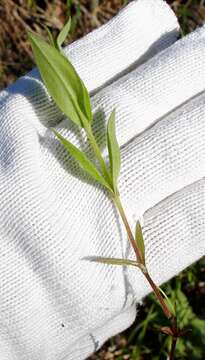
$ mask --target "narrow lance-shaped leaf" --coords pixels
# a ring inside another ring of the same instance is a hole
[[[135,231],[135,239],[141,255],[143,261],[145,264],[145,249],[144,240],[143,236],[142,229],[141,225],[139,221],[137,221]]]
[[[137,262],[133,260],[125,259],[116,258],[102,257],[95,256],[91,256],[89,257],[85,257],[84,260],[88,260],[92,262],[96,262],[110,265],[114,265],[129,266],[133,266],[137,267],[139,266]]]
[[[87,114],[87,118],[91,120],[92,120],[92,112],[90,100],[90,97],[86,87],[81,79],[80,79],[82,87],[82,95],[83,96],[79,97],[79,102],[81,107],[84,111],[85,114]],[[58,35],[56,41],[56,45],[54,44],[55,48],[56,46],[58,50],[62,52],[62,44],[63,44],[71,29],[71,25],[72,23],[71,18],[70,16],[67,22],[62,29]]]
[[[70,16],[68,20],[61,30],[57,37],[56,43],[59,51],[62,51],[62,45],[64,42],[70,31],[71,27],[71,18]]]
[[[176,314],[175,315],[175,310],[173,304],[172,305],[171,301],[162,289],[159,287],[160,292],[161,292],[168,307],[171,313],[175,316]]]
[[[80,167],[84,169],[87,173],[99,183],[110,190],[111,190],[110,186],[109,185],[94,165],[81,150],[80,150],[66,139],[54,129],[50,129],[54,132],[56,136],[64,147],[73,158],[79,163]]]
[[[83,79],[80,79],[82,87],[82,93],[83,93],[82,97],[79,98],[79,102],[81,107],[86,115],[87,119],[89,119],[89,122],[92,122],[93,118],[91,104],[90,97],[87,89],[82,80]]]
[[[79,98],[79,102],[82,108],[87,115],[87,118],[90,119],[91,122],[92,118],[92,112],[90,100],[90,97],[86,87],[83,82],[81,78],[80,80],[82,85],[82,90],[83,96]],[[71,29],[71,25],[72,23],[71,18],[70,16],[67,22],[62,29],[59,34],[56,41],[56,45],[58,49],[58,50],[62,52],[62,45]]]
[[[55,48],[47,43],[38,36],[29,32],[29,36],[37,65],[39,69],[40,73],[49,93],[57,105],[66,116],[68,116],[76,125],[84,127],[86,122],[90,122],[92,120],[91,113],[91,108],[89,96],[86,88],[73,66],[66,57]]]
[[[115,110],[113,110],[108,121],[107,132],[107,140],[109,156],[111,170],[113,185],[115,193],[117,190],[117,182],[120,171],[121,160],[120,157],[120,149],[117,141],[115,127]]]
[[[47,32],[50,44],[55,47],[56,46],[54,38],[50,30],[46,25],[45,28]]]
[[[84,109],[84,113],[88,114],[87,115],[87,118],[91,120],[89,121],[92,121],[92,112],[90,98],[89,94],[86,87],[83,82],[82,79],[80,79],[82,87],[82,95],[79,99],[79,103],[80,103],[82,109]],[[62,29],[59,34],[57,38],[56,43],[58,50],[62,52],[62,45],[71,29],[72,22],[70,16],[67,22]]]

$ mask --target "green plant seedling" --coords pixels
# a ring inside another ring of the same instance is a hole
[[[136,267],[140,270],[151,287],[165,315],[170,323],[170,327],[163,327],[163,332],[173,337],[169,360],[173,360],[177,340],[181,333],[178,328],[175,310],[170,300],[166,295],[154,282],[150,275],[146,266],[146,255],[143,231],[139,220],[136,225],[135,234],[133,234],[123,207],[121,201],[118,185],[118,179],[120,175],[121,162],[120,149],[117,141],[115,125],[117,111],[113,110],[108,120],[107,131],[107,145],[109,157],[109,165],[106,164],[92,129],[93,116],[90,98],[88,91],[85,85],[72,64],[65,56],[62,49],[62,45],[71,27],[71,20],[70,18],[59,34],[56,42],[49,33],[50,44],[46,43],[43,39],[33,33],[29,33],[29,37],[40,74],[49,94],[62,112],[77,126],[84,129],[91,148],[95,156],[96,163],[99,165],[99,169],[88,158],[86,154],[71,143],[54,129],[51,129],[58,140],[69,154],[77,161],[80,167],[85,171],[98,183],[104,188],[115,206],[125,227],[129,241],[134,251],[136,259],[123,259],[96,257],[85,258],[88,260],[104,264],[118,266],[132,266]]]

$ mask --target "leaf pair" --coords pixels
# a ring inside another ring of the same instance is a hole
[[[76,124],[81,127],[85,127],[86,124],[92,121],[92,115],[90,99],[87,89],[72,65],[66,57],[53,45],[48,44],[38,36],[29,32],[29,36],[36,62],[43,80],[49,93],[62,112]],[[57,40],[59,48],[66,34],[60,32],[61,36]]]
[[[145,263],[145,249],[143,236],[142,231],[142,230],[139,220],[136,225],[135,240],[136,238],[137,245],[141,254],[142,262],[137,262],[132,260],[126,259],[111,258],[99,257],[93,257],[87,258],[88,260],[106,264],[113,265],[130,265],[139,267],[142,271],[144,269]],[[165,298],[167,300],[168,300],[165,293],[160,289],[160,290]]]
[[[103,186],[107,188],[108,190],[112,191],[112,190],[107,182],[97,169],[94,164],[90,161],[84,153],[79,149],[63,137],[54,129],[52,127],[52,130],[58,139],[71,156],[79,163],[80,167],[84,170],[93,178],[99,183]]]
[[[56,43],[59,50],[62,51],[62,45],[66,39],[66,36],[67,38],[69,31],[70,33],[71,25],[71,18],[70,16],[67,22],[63,27],[57,37]]]
[[[67,36],[70,31],[71,27],[71,20],[70,16],[68,20],[61,30],[56,39],[55,40],[51,32],[47,26],[45,26],[45,28],[47,32],[50,44],[57,49],[57,50],[62,51],[62,45],[66,39]]]
[[[56,40],[53,39],[52,34],[48,31],[51,44],[47,43],[37,35],[29,33],[29,36],[36,62],[43,80],[49,93],[61,111],[80,127],[84,127],[86,131],[90,126],[92,119],[92,112],[89,94],[83,82],[72,65],[67,58],[63,55],[61,46],[67,35],[71,25],[70,19],[61,31]],[[54,130],[55,134],[67,150],[75,159],[85,171],[86,171],[99,183],[107,188],[113,193],[117,194],[117,181],[120,170],[120,152],[116,137],[115,128],[115,111],[113,111],[110,116],[107,129],[107,140],[110,164],[110,169],[111,183],[109,180],[109,175],[101,175],[94,165],[90,161],[82,151],[78,149]]]
[[[112,188],[111,185],[106,178],[102,175],[91,161],[87,157],[81,150],[76,147],[66,139],[61,136],[55,129],[52,129],[58,139],[71,156],[72,156],[87,173],[99,183],[113,193],[116,193],[117,189],[117,179],[119,174],[120,168],[120,152],[118,144],[116,139],[115,128],[115,111],[113,111],[109,119],[108,124],[107,137],[109,153],[111,172],[112,184]]]

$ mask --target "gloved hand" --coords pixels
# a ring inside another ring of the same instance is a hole
[[[115,257],[131,256],[125,232],[112,205],[105,192],[90,179],[67,154],[48,129],[52,125],[78,147],[87,147],[83,134],[70,122],[63,118],[48,96],[36,70],[2,93],[0,97],[1,107],[0,160],[0,239],[1,243],[0,264],[1,293],[0,360],[74,360],[83,359],[98,348],[108,338],[129,326],[135,319],[137,302],[150,291],[142,275],[136,269],[116,267],[87,262],[81,258],[93,255]],[[144,233],[148,268],[154,279],[159,284],[170,278],[204,254],[205,208],[205,184],[203,178],[205,171],[205,142],[204,107],[205,71],[203,60],[205,55],[204,28],[177,42],[147,61],[149,57],[176,41],[178,25],[174,16],[164,2],[157,0],[139,0],[133,2],[109,23],[69,47],[66,51],[91,92],[95,94],[91,100],[95,114],[94,127],[103,150],[104,146],[104,130],[108,116],[115,106],[117,113],[117,133],[122,155],[122,168],[119,184],[122,199],[132,226],[144,212]]]

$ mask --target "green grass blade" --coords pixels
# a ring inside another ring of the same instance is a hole
[[[79,126],[84,126],[84,123],[91,121],[91,116],[89,119],[90,113],[90,109],[86,110],[89,103],[89,95],[86,96],[86,103],[85,100],[85,86],[72,65],[67,58],[55,48],[47,43],[35,34],[29,33],[29,36],[36,62],[43,80],[49,93],[57,105],[65,115],[69,117],[73,122]]]
[[[139,221],[137,221],[135,231],[135,239],[138,247],[140,251],[140,253],[144,263],[145,263],[145,249],[144,240],[143,236],[142,229],[141,225]]]
[[[79,98],[79,102],[81,106],[81,107],[86,115],[86,116],[91,122],[92,118],[92,112],[90,99],[89,94],[86,87],[81,79],[82,91],[82,95],[84,95]],[[62,51],[62,44],[63,44],[71,29],[71,25],[72,23],[71,18],[70,16],[67,22],[62,29],[59,34],[56,41],[56,44],[59,51]]]
[[[56,42],[57,46],[59,51],[62,51],[62,45],[66,39],[66,36],[67,38],[69,31],[70,33],[71,25],[71,18],[70,16],[68,20],[61,30],[57,37]]]
[[[127,259],[114,258],[102,257],[94,256],[90,256],[92,257],[87,257],[83,259],[88,260],[92,262],[96,262],[110,265],[114,265],[129,266],[137,266],[139,265],[135,261]]]
[[[171,301],[162,289],[159,287],[159,289],[162,294],[169,309],[174,316],[176,315],[174,307]]]
[[[115,123],[115,110],[113,110],[108,121],[107,132],[107,140],[109,156],[111,172],[112,176],[113,186],[116,193],[117,190],[117,182],[120,171],[121,160],[120,155],[120,149],[117,140],[116,136]]]
[[[56,45],[54,38],[50,30],[46,25],[45,28],[47,32],[50,44],[55,47]]]
[[[79,102],[83,111],[86,116],[87,120],[88,118],[90,123],[91,123],[93,119],[91,104],[90,97],[87,89],[82,80],[81,78],[80,81],[81,79],[82,91],[83,94],[81,98],[79,98]]]
[[[85,154],[66,139],[59,134],[56,130],[52,128],[51,130],[52,130],[58,139],[71,156],[75,159],[83,170],[84,170],[93,178],[99,183],[103,186],[110,190],[111,190],[110,186],[99,172],[92,162],[89,160]]]

